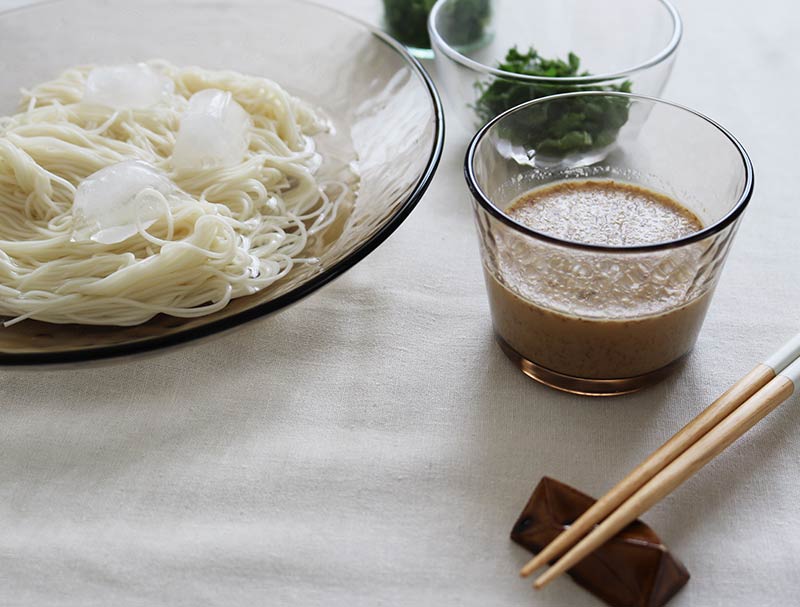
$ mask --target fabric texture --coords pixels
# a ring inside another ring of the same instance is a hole
[[[372,607],[380,605],[591,607],[600,603],[565,577],[537,594],[516,572],[530,555],[508,539],[510,530],[541,476],[550,475],[597,497],[751,367],[799,329],[800,269],[798,263],[797,106],[800,66],[797,5],[786,0],[746,3],[677,1],[687,27],[666,97],[706,113],[733,131],[750,151],[756,168],[756,195],[742,225],[696,348],[679,372],[655,387],[631,396],[596,401],[562,394],[537,385],[517,371],[493,342],[468,194],[462,176],[463,154],[470,134],[450,119],[445,152],[436,178],[418,208],[386,243],[341,279],[288,310],[227,335],[149,357],[67,369],[0,369],[0,606],[277,605]],[[643,518],[689,568],[693,579],[670,604],[676,607],[765,607],[797,604],[800,563],[800,412],[798,399],[784,405]],[[378,1],[328,0],[342,9],[375,19]],[[20,2],[0,0],[0,9]]]

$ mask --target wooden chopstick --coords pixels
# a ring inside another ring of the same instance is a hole
[[[775,375],[800,355],[800,332],[764,362],[757,365],[711,404],[602,497],[522,568],[520,574],[525,577],[552,560],[560,556],[575,544],[597,524],[694,443],[775,377]]]
[[[521,569],[520,575],[525,577],[552,560],[560,556],[591,530],[595,524],[602,520],[690,446],[775,377],[775,371],[767,365],[759,364],[724,393],[708,407],[653,453],[607,493],[596,502]]]
[[[720,422],[645,484],[535,581],[534,587],[540,589],[576,564],[653,506],[699,470],[794,393],[796,385],[800,387],[800,359],[797,359],[748,400]]]

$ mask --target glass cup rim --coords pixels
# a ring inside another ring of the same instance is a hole
[[[619,253],[639,253],[666,250],[680,247],[703,240],[720,232],[733,223],[744,211],[751,199],[754,189],[754,171],[750,157],[743,146],[732,133],[718,123],[703,114],[683,105],[650,96],[619,92],[597,91],[582,91],[565,93],[538,98],[513,107],[492,119],[479,130],[472,139],[465,154],[464,174],[471,194],[485,210],[512,229],[527,236],[562,246],[596,252]],[[475,158],[478,146],[486,135],[496,124],[515,113],[545,102],[553,100],[581,96],[612,96],[650,102],[655,105],[666,105],[691,114],[703,120],[723,134],[738,152],[745,172],[745,184],[737,201],[723,217],[702,229],[677,239],[640,245],[617,246],[586,243],[565,239],[536,230],[513,219],[502,211],[486,194],[479,185],[474,169]]]
[[[666,46],[654,56],[635,66],[615,72],[585,76],[559,77],[546,77],[514,73],[495,68],[478,62],[461,53],[446,42],[435,26],[436,18],[441,7],[450,0],[437,0],[429,15],[428,24],[429,35],[433,48],[442,52],[452,60],[474,71],[490,74],[504,79],[543,84],[588,84],[622,79],[661,63],[675,53],[682,37],[683,31],[683,26],[681,18],[677,10],[669,0],[658,0],[667,10],[672,20],[673,28],[672,36]]]

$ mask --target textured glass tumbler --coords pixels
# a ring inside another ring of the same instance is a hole
[[[572,93],[529,102],[511,110],[486,125],[472,140],[466,156],[465,175],[471,190],[494,329],[502,348],[528,376],[555,388],[586,395],[620,394],[640,389],[666,376],[694,345],[740,219],[753,193],[753,167],[744,149],[731,134],[711,120],[688,109],[656,99],[618,93]],[[634,246],[606,246],[582,244],[542,233],[515,221],[503,212],[519,195],[541,186],[571,180],[612,180],[648,188],[680,202],[701,220],[703,228],[678,240]],[[587,106],[611,114],[596,116],[591,128],[605,130],[607,140],[599,161],[587,166],[587,161],[598,157],[596,150],[554,149],[551,140],[543,140],[540,127],[545,117],[563,116]],[[625,119],[620,127],[620,111]]]

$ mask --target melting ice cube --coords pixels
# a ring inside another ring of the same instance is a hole
[[[194,94],[190,99],[188,108],[182,117],[172,156],[173,166],[179,169],[197,169],[230,166],[242,160],[249,144],[248,135],[252,123],[249,115],[232,97],[231,93],[215,89],[205,89]]]
[[[148,108],[159,103],[165,95],[174,92],[174,83],[170,79],[162,75],[146,64],[139,64],[99,67],[92,69],[89,73],[83,98],[83,102],[119,109],[125,108],[138,109]]]
[[[146,162],[135,160],[129,160],[108,166],[90,175],[80,183],[75,196],[72,209],[75,227],[72,241],[84,241],[88,239],[104,244],[113,244],[126,240],[137,232],[137,218],[145,229],[151,225],[164,213],[163,196],[175,190],[176,186],[168,178]]]

